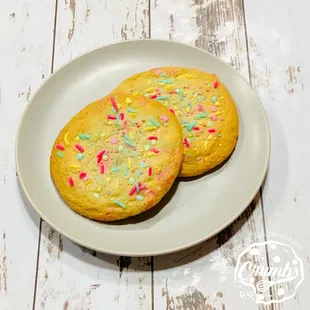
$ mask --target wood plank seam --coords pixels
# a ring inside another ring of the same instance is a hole
[[[35,272],[34,288],[33,301],[32,310],[35,310],[36,302],[36,297],[38,278],[39,271],[40,253],[41,242],[42,222],[43,222],[42,218],[40,218],[39,231],[38,241],[37,252],[37,256]],[[51,67],[51,74],[53,73],[54,69],[54,62],[55,44],[56,34],[57,20],[58,4],[58,0],[55,0],[54,20],[53,31],[53,35],[52,42],[53,40],[52,47]]]

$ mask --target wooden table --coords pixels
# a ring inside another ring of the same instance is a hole
[[[310,80],[310,45],[306,31],[310,23],[310,1],[304,0],[97,0],[0,0],[0,198],[0,310],[47,309],[51,310],[88,309],[154,309],[158,310],[253,309],[309,310],[310,240],[309,236],[310,216],[307,193],[310,188],[309,142],[310,128]],[[97,46],[119,41],[140,38],[159,38],[179,41],[208,50],[235,68],[250,82],[262,101],[270,123],[272,147],[268,176],[258,196],[238,220],[214,238],[189,250],[167,256],[142,258],[116,257],[89,251],[74,244],[50,228],[22,199],[16,177],[14,157],[15,135],[20,118],[31,97],[41,83],[55,70],[76,56]],[[236,261],[232,251],[254,241],[267,241],[271,238],[280,239],[282,234],[294,240],[295,248],[304,265],[305,279],[293,298],[281,304],[257,305],[252,299],[242,295],[233,277]]]

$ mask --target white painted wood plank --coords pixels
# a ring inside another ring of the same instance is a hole
[[[167,256],[159,257],[154,259],[154,296],[155,310],[167,309],[172,310],[199,309],[236,309],[237,304],[239,309],[270,309],[257,306],[251,297],[241,298],[239,294],[245,290],[242,286],[238,286],[234,279],[234,272],[238,255],[253,242],[264,241],[263,216],[260,201],[255,201],[253,205],[232,225],[216,237],[211,240],[186,251]],[[154,0],[152,4],[151,17],[151,32],[153,38],[171,39],[199,47],[209,51],[222,59],[234,67],[248,79],[249,79],[242,1],[236,0],[197,0],[193,1],[173,0]],[[265,250],[261,255],[266,256]]]
[[[85,250],[62,237],[44,222],[41,237],[40,258],[36,302],[35,309],[63,309],[68,310],[83,309],[151,309],[151,258],[122,258],[90,252]],[[148,36],[148,1],[140,0],[105,1],[97,0],[88,1],[58,0],[58,6],[57,25],[55,51],[55,69],[62,65],[76,56],[100,45],[128,39],[139,38]]]
[[[52,46],[54,7],[54,0],[49,0],[37,2],[26,0],[21,1],[0,1],[0,137],[0,190],[1,204],[0,227],[0,310],[23,309],[31,309],[33,299],[37,252],[39,218],[35,212],[24,204],[19,193],[15,169],[15,136],[22,113],[28,103],[30,97],[41,83],[43,78],[50,73]]]
[[[308,102],[310,94],[310,65],[309,61],[310,47],[306,32],[310,25],[309,13],[310,9],[310,2],[306,0],[280,0],[270,1],[266,0],[256,1],[245,0],[245,5],[250,60],[253,84],[263,103],[270,123],[272,143],[270,165],[267,181],[263,191],[264,207],[266,211],[266,221],[268,233],[283,234],[295,240],[293,243],[271,235],[268,239],[281,241],[292,246],[303,261],[306,280],[297,290],[295,297],[277,306],[276,309],[290,310],[309,309],[309,261],[310,244],[308,235],[310,219],[309,202],[308,198],[310,167],[308,158],[309,148],[308,144],[310,129],[309,117],[310,109]],[[284,285],[285,291],[293,293],[295,286],[290,283]],[[274,256],[270,252],[271,263]],[[301,249],[296,242],[302,245]],[[278,287],[273,291],[277,292]]]

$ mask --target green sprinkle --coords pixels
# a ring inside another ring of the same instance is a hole
[[[188,124],[188,121],[184,120],[183,122],[182,120],[182,125],[184,125]]]
[[[204,112],[200,113],[199,116],[198,114],[196,118],[201,119],[202,118],[206,118],[207,116],[208,115]]]
[[[150,118],[151,123],[155,126],[158,127],[160,127],[160,125],[156,119],[152,118]]]
[[[188,102],[188,105],[191,109],[192,107],[192,103],[190,102]]]
[[[137,171],[136,174],[137,177],[139,178],[141,174],[140,171]]]
[[[93,196],[98,199],[100,196],[98,193],[94,193]]]
[[[133,177],[130,177],[129,182],[130,184],[134,184],[134,182],[135,182]]]
[[[123,145],[119,145],[118,148],[119,153],[120,152],[124,150],[124,146]]]
[[[130,146],[133,147],[137,146],[135,144],[135,143],[132,142],[132,141],[125,139],[125,143]]]
[[[194,121],[190,124],[187,123],[186,126],[187,130],[190,131],[194,128],[192,127],[195,127],[196,126],[198,122],[196,121]]]
[[[123,203],[117,200],[112,201],[117,205],[124,209],[126,209],[126,205]]]
[[[208,127],[211,127],[213,123],[211,122],[213,121],[208,121],[207,124]]]
[[[137,111],[131,108],[127,108],[127,111],[130,113],[135,113],[136,115]]]
[[[131,139],[129,135],[128,134],[124,134],[125,139],[130,140]]]
[[[141,201],[145,198],[143,196],[139,195],[135,198],[139,201]]]
[[[164,73],[161,73],[160,76],[166,78],[168,76]]]
[[[79,134],[79,138],[83,140],[90,139],[90,135],[86,134]]]
[[[117,113],[117,112],[114,107],[112,107],[112,111],[113,113]]]
[[[172,83],[174,82],[170,79],[165,79],[161,80],[158,80],[157,83],[174,84]]]
[[[120,170],[120,168],[118,167],[113,167],[112,170],[112,172],[119,172]]]
[[[62,152],[58,151],[57,154],[60,158],[63,158],[64,156]]]
[[[118,124],[120,119],[120,113],[119,113],[115,121],[116,124]]]
[[[78,153],[77,156],[78,160],[82,160],[84,157],[85,156],[81,153]]]
[[[148,151],[150,150],[150,146],[148,144],[144,146],[144,148],[147,152]]]
[[[216,103],[217,101],[217,97],[215,96],[214,95],[211,99],[213,103]]]
[[[158,96],[158,98],[157,96],[155,100],[167,100],[170,98],[167,96]]]
[[[124,176],[127,176],[128,174],[128,170],[127,166],[124,170]]]
[[[178,93],[180,101],[184,100],[183,99],[183,94],[181,89],[176,89],[177,94]]]
[[[199,98],[195,98],[197,99],[194,101],[198,102],[201,102],[205,100],[206,98],[207,97],[203,96]]]
[[[147,166],[147,164],[146,163],[142,161],[143,162],[140,162],[141,169],[142,168],[146,168]]]

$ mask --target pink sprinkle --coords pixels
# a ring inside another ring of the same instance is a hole
[[[87,174],[83,179],[84,182],[88,181],[90,178],[89,174],[88,176]]]
[[[115,144],[119,141],[114,137],[113,136],[110,140],[110,142],[113,144]]]
[[[213,87],[214,85],[215,90],[217,87],[218,89],[219,83],[218,81],[215,81]]]
[[[211,111],[214,112],[218,109],[213,105],[211,107]]]
[[[211,128],[207,130],[209,131],[207,132],[211,133],[215,133],[217,131],[213,128]]]
[[[174,109],[171,108],[169,109],[171,113],[175,114],[175,113]]]
[[[204,111],[204,107],[203,106],[199,104],[200,105],[197,105],[198,112],[199,111]]]
[[[73,177],[69,177],[69,182],[70,186],[74,186],[74,182],[72,178]]]
[[[215,120],[216,122],[217,118],[215,114],[211,114],[211,118],[214,122]]]
[[[82,154],[84,151],[84,149],[80,144],[76,144],[75,146]]]
[[[148,175],[151,176],[152,174],[152,167],[149,167],[148,171]]]
[[[108,114],[107,119],[112,120],[116,120],[116,117],[111,115],[109,115]]]
[[[140,191],[142,191],[148,188],[144,185],[143,184],[140,188]]]
[[[101,163],[99,162],[101,161],[104,154],[105,154],[105,150],[102,150],[98,152],[97,155],[97,163]]]
[[[162,73],[162,70],[158,69],[155,69],[155,73],[158,75]]]
[[[130,197],[131,196],[136,192],[136,187],[134,187],[136,186],[132,187],[129,193]]]
[[[118,111],[118,107],[114,98],[115,97],[110,97],[110,102],[111,100],[112,105],[116,111],[117,113]]]
[[[149,135],[148,140],[156,140],[159,138],[156,136],[150,136]]]
[[[105,168],[103,164],[100,166],[100,173],[103,174],[104,174],[104,172]]]
[[[167,122],[169,119],[165,114],[161,116],[160,115],[160,119],[164,121],[165,122]]]
[[[154,148],[151,148],[150,151],[155,152],[153,153],[158,154],[159,152],[160,151]]]
[[[120,119],[123,120],[124,120],[124,113],[120,113]]]
[[[187,138],[184,138],[184,144],[185,144],[188,149],[190,146],[189,142]]]
[[[81,172],[79,175],[80,179],[82,179],[88,174],[85,172]]]
[[[194,129],[192,130],[199,131],[200,128],[196,126],[192,128]]]
[[[156,94],[154,94],[149,97],[152,99],[154,99],[158,97],[158,95]]]
[[[65,149],[63,145],[58,144],[57,143],[56,148],[60,150],[64,150]]]

